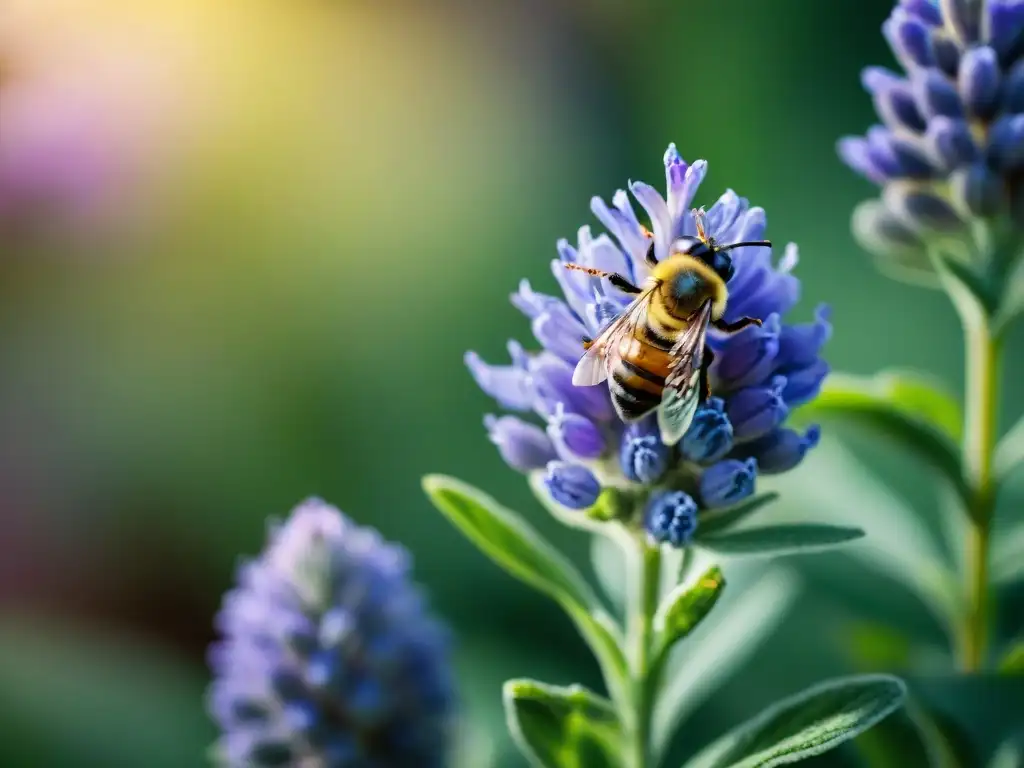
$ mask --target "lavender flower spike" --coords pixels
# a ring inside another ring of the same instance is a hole
[[[428,614],[423,597],[408,580],[409,558],[403,548],[384,542],[373,529],[359,527],[325,502],[313,499],[297,507],[286,522],[272,529],[268,546],[260,558],[242,565],[238,586],[227,594],[216,624],[223,638],[212,647],[210,657],[215,676],[210,692],[210,711],[224,734],[216,747],[221,763],[232,768],[315,765],[333,768],[355,768],[369,764],[411,768],[441,768],[445,766],[454,696],[445,630]]]
[[[946,0],[940,3],[923,0],[900,0],[881,29],[904,73],[869,67],[862,76],[864,86],[873,99],[880,122],[861,136],[845,137],[838,142],[839,155],[848,166],[882,190],[881,198],[863,203],[854,214],[854,232],[865,247],[892,263],[919,274],[930,273],[931,264],[924,249],[936,239],[970,241],[973,220],[1000,219],[1012,233],[1024,234],[1024,63],[1024,4],[1016,0]]]
[[[763,322],[730,336],[711,329],[708,342],[716,358],[710,370],[712,398],[700,406],[687,433],[674,448],[664,445],[654,417],[629,425],[621,423],[612,407],[607,383],[588,387],[572,385],[572,370],[584,352],[583,338],[594,338],[630,305],[633,298],[605,280],[564,267],[570,263],[618,273],[639,286],[651,273],[645,259],[652,246],[658,261],[670,257],[673,240],[697,232],[691,204],[709,169],[702,159],[688,164],[672,144],[664,154],[665,193],[637,180],[627,185],[637,204],[624,189],[614,193],[610,203],[596,196],[589,206],[607,233],[580,227],[575,242],[558,241],[552,270],[563,297],[542,293],[523,280],[511,302],[528,317],[539,351],[510,343],[511,366],[490,366],[471,353],[466,363],[481,388],[502,406],[534,422],[536,429],[527,429],[526,422],[488,419],[490,435],[509,464],[535,478],[535,485],[560,506],[583,510],[593,505],[605,488],[623,489],[641,499],[675,493],[671,516],[667,506],[649,533],[659,540],[684,547],[704,511],[739,503],[756,491],[757,475],[792,470],[818,441],[817,427],[801,435],[786,425],[791,410],[815,398],[829,369],[820,352],[831,333],[828,307],[818,306],[813,322],[794,324],[788,316],[800,297],[800,283],[794,272],[799,259],[795,244],[786,246],[780,259],[765,247],[744,247],[731,250],[735,272],[728,282],[727,322],[749,315]],[[764,240],[767,226],[765,212],[729,189],[706,212],[707,228],[719,244]],[[538,467],[554,450],[558,459]]]

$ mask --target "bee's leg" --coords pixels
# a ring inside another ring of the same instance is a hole
[[[657,265],[658,261],[655,254],[655,244],[652,237],[652,239],[645,255],[645,261],[648,266],[653,267]]]
[[[710,398],[711,394],[709,375],[709,369],[715,358],[713,350],[706,345],[704,348],[700,374],[701,402],[705,402]]]
[[[583,337],[582,341],[582,345],[585,350],[589,350],[593,345],[593,340],[587,337]]]
[[[602,277],[606,279],[614,286],[627,293],[633,294],[637,294],[641,292],[640,288],[636,286],[623,276],[617,273],[608,272],[572,263],[566,263],[562,265],[568,269],[582,272],[597,277]]]
[[[607,278],[611,284],[626,293],[633,294],[641,293],[641,289],[622,276],[614,273]]]
[[[762,321],[758,318],[744,317],[735,322],[730,323],[723,320],[713,321],[712,326],[717,330],[730,334],[735,333],[751,325],[762,326]]]

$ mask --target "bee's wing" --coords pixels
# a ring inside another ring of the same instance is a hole
[[[704,349],[711,312],[711,302],[705,302],[671,350],[670,355],[672,360],[658,412],[658,422],[663,442],[667,445],[673,445],[681,439],[689,427],[697,408],[700,389],[700,379]]]
[[[599,384],[606,379],[619,358],[621,342],[634,334],[638,326],[644,322],[655,286],[640,294],[625,311],[606,326],[592,343],[578,363],[573,374],[572,383],[577,386],[591,386]]]

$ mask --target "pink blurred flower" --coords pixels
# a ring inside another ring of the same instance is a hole
[[[30,3],[13,0],[0,9],[0,227],[17,224],[19,228],[101,228],[107,223],[128,221],[146,201],[147,186],[157,177],[152,173],[174,166],[175,137],[188,110],[179,102],[185,87],[188,42],[160,29],[158,15],[125,20],[119,11],[108,20],[83,18],[81,13],[48,0]]]

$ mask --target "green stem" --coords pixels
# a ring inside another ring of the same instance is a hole
[[[661,567],[661,555],[659,546],[651,546],[641,539],[638,543],[641,561],[636,582],[636,598],[632,607],[628,633],[628,640],[631,653],[632,705],[629,751],[627,763],[628,768],[650,768],[650,727],[657,682],[652,672],[652,654],[654,638],[653,624],[658,605]]]
[[[966,578],[967,609],[961,634],[961,669],[966,672],[976,672],[982,669],[987,653],[991,605],[989,577],[990,539],[995,500],[993,465],[997,431],[1000,339],[993,331],[988,318],[977,315],[964,318],[966,349],[966,408],[963,447],[964,470],[971,492],[968,508],[969,524],[967,539]]]

